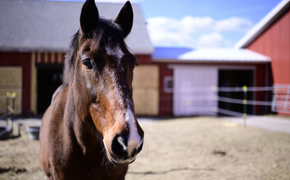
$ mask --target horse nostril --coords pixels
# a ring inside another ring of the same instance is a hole
[[[133,149],[132,153],[131,154],[132,157],[134,157],[138,154],[138,150],[137,149]]]
[[[137,151],[137,153],[140,153],[141,149],[142,151],[143,145],[143,141],[142,143],[139,147]]]
[[[128,155],[126,154],[127,152],[127,140],[128,142],[127,138],[120,135],[116,135],[113,139],[111,146],[111,149],[114,154],[120,157]]]

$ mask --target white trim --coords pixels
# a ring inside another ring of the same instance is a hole
[[[159,58],[161,59],[152,59],[152,62],[170,63],[191,63],[191,64],[195,63],[212,64],[212,63],[221,64],[231,63],[232,64],[263,64],[269,63],[272,61],[268,60],[270,61],[238,61],[222,60],[224,61],[216,60],[186,60],[170,59],[163,59]]]
[[[184,68],[201,67],[217,67],[219,71],[220,70],[224,70],[222,69],[228,70],[226,69],[241,70],[256,70],[256,67],[254,66],[243,66],[227,65],[183,65],[169,64],[168,67],[170,69],[180,68]]]
[[[289,5],[290,7],[290,0],[282,0],[279,4],[274,7],[265,17],[261,20],[241,39],[234,45],[234,48],[238,49],[241,48],[245,48],[252,42],[271,25],[272,25],[281,14],[285,12],[283,11],[286,10]]]
[[[129,130],[129,135],[127,147],[128,151],[128,154],[131,156],[132,153],[135,148],[137,149],[141,144],[142,142],[140,135],[139,135],[137,127],[134,116],[130,108],[129,104],[127,104],[128,109],[127,110],[125,117],[127,124],[128,122]]]

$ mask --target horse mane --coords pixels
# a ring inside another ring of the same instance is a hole
[[[107,47],[111,49],[113,49],[119,45],[124,45],[128,48],[126,44],[122,35],[120,27],[115,23],[111,20],[104,19],[100,17],[98,23],[97,27],[95,27],[93,31],[92,31],[88,34],[83,35],[82,37],[79,29],[72,37],[68,51],[66,55],[65,63],[65,67],[67,80],[68,83],[69,77],[69,73],[71,69],[71,68],[74,64],[75,56],[75,54],[78,50],[80,40],[78,39],[81,37],[81,41],[90,38],[94,39],[96,43],[99,47],[101,49]]]

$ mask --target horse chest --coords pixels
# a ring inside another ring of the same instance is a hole
[[[68,180],[66,179],[75,180],[117,180],[122,179],[124,178],[128,168],[128,165],[122,165],[118,166],[113,164],[108,161],[104,160],[101,164],[97,162],[99,162],[99,158],[93,158],[89,160],[90,161],[84,159],[80,159],[77,161],[73,161],[69,160],[65,163],[66,165],[62,164],[62,166],[54,166],[51,170],[49,174],[53,174],[51,175],[55,178],[53,179]]]
[[[67,155],[66,162],[67,166],[62,168],[64,168],[62,172],[63,172],[63,174],[66,178],[63,179],[68,179],[97,180],[115,180],[124,179],[126,173],[128,168],[128,165],[116,165],[111,163],[107,158],[105,152],[101,151],[100,148],[94,147],[96,148],[91,149],[87,149],[87,150],[80,153],[80,151],[76,151],[72,152],[68,157]],[[79,149],[75,147],[74,147],[73,149]]]
[[[92,154],[88,154],[86,157],[86,162],[83,167],[86,167],[85,175],[85,179],[88,180],[116,180],[123,179],[127,171],[128,167],[128,165],[116,165],[111,163],[107,158],[104,152],[100,152],[94,151],[96,152]]]
[[[127,165],[123,166],[117,167],[116,166],[112,168],[113,167],[109,167],[106,165],[104,166],[100,167],[96,167],[92,166],[91,168],[87,169],[89,170],[85,173],[84,178],[87,180],[118,180],[124,178],[126,173],[123,172],[127,172]]]

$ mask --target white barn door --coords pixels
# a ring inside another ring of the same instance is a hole
[[[217,93],[212,91],[213,86],[217,87],[218,83],[218,68],[209,66],[180,66],[176,65],[178,66],[173,66],[174,71],[174,78],[173,107],[173,114],[176,116],[206,115],[212,116],[217,114],[213,110],[214,107],[217,107],[217,101],[212,98]]]

